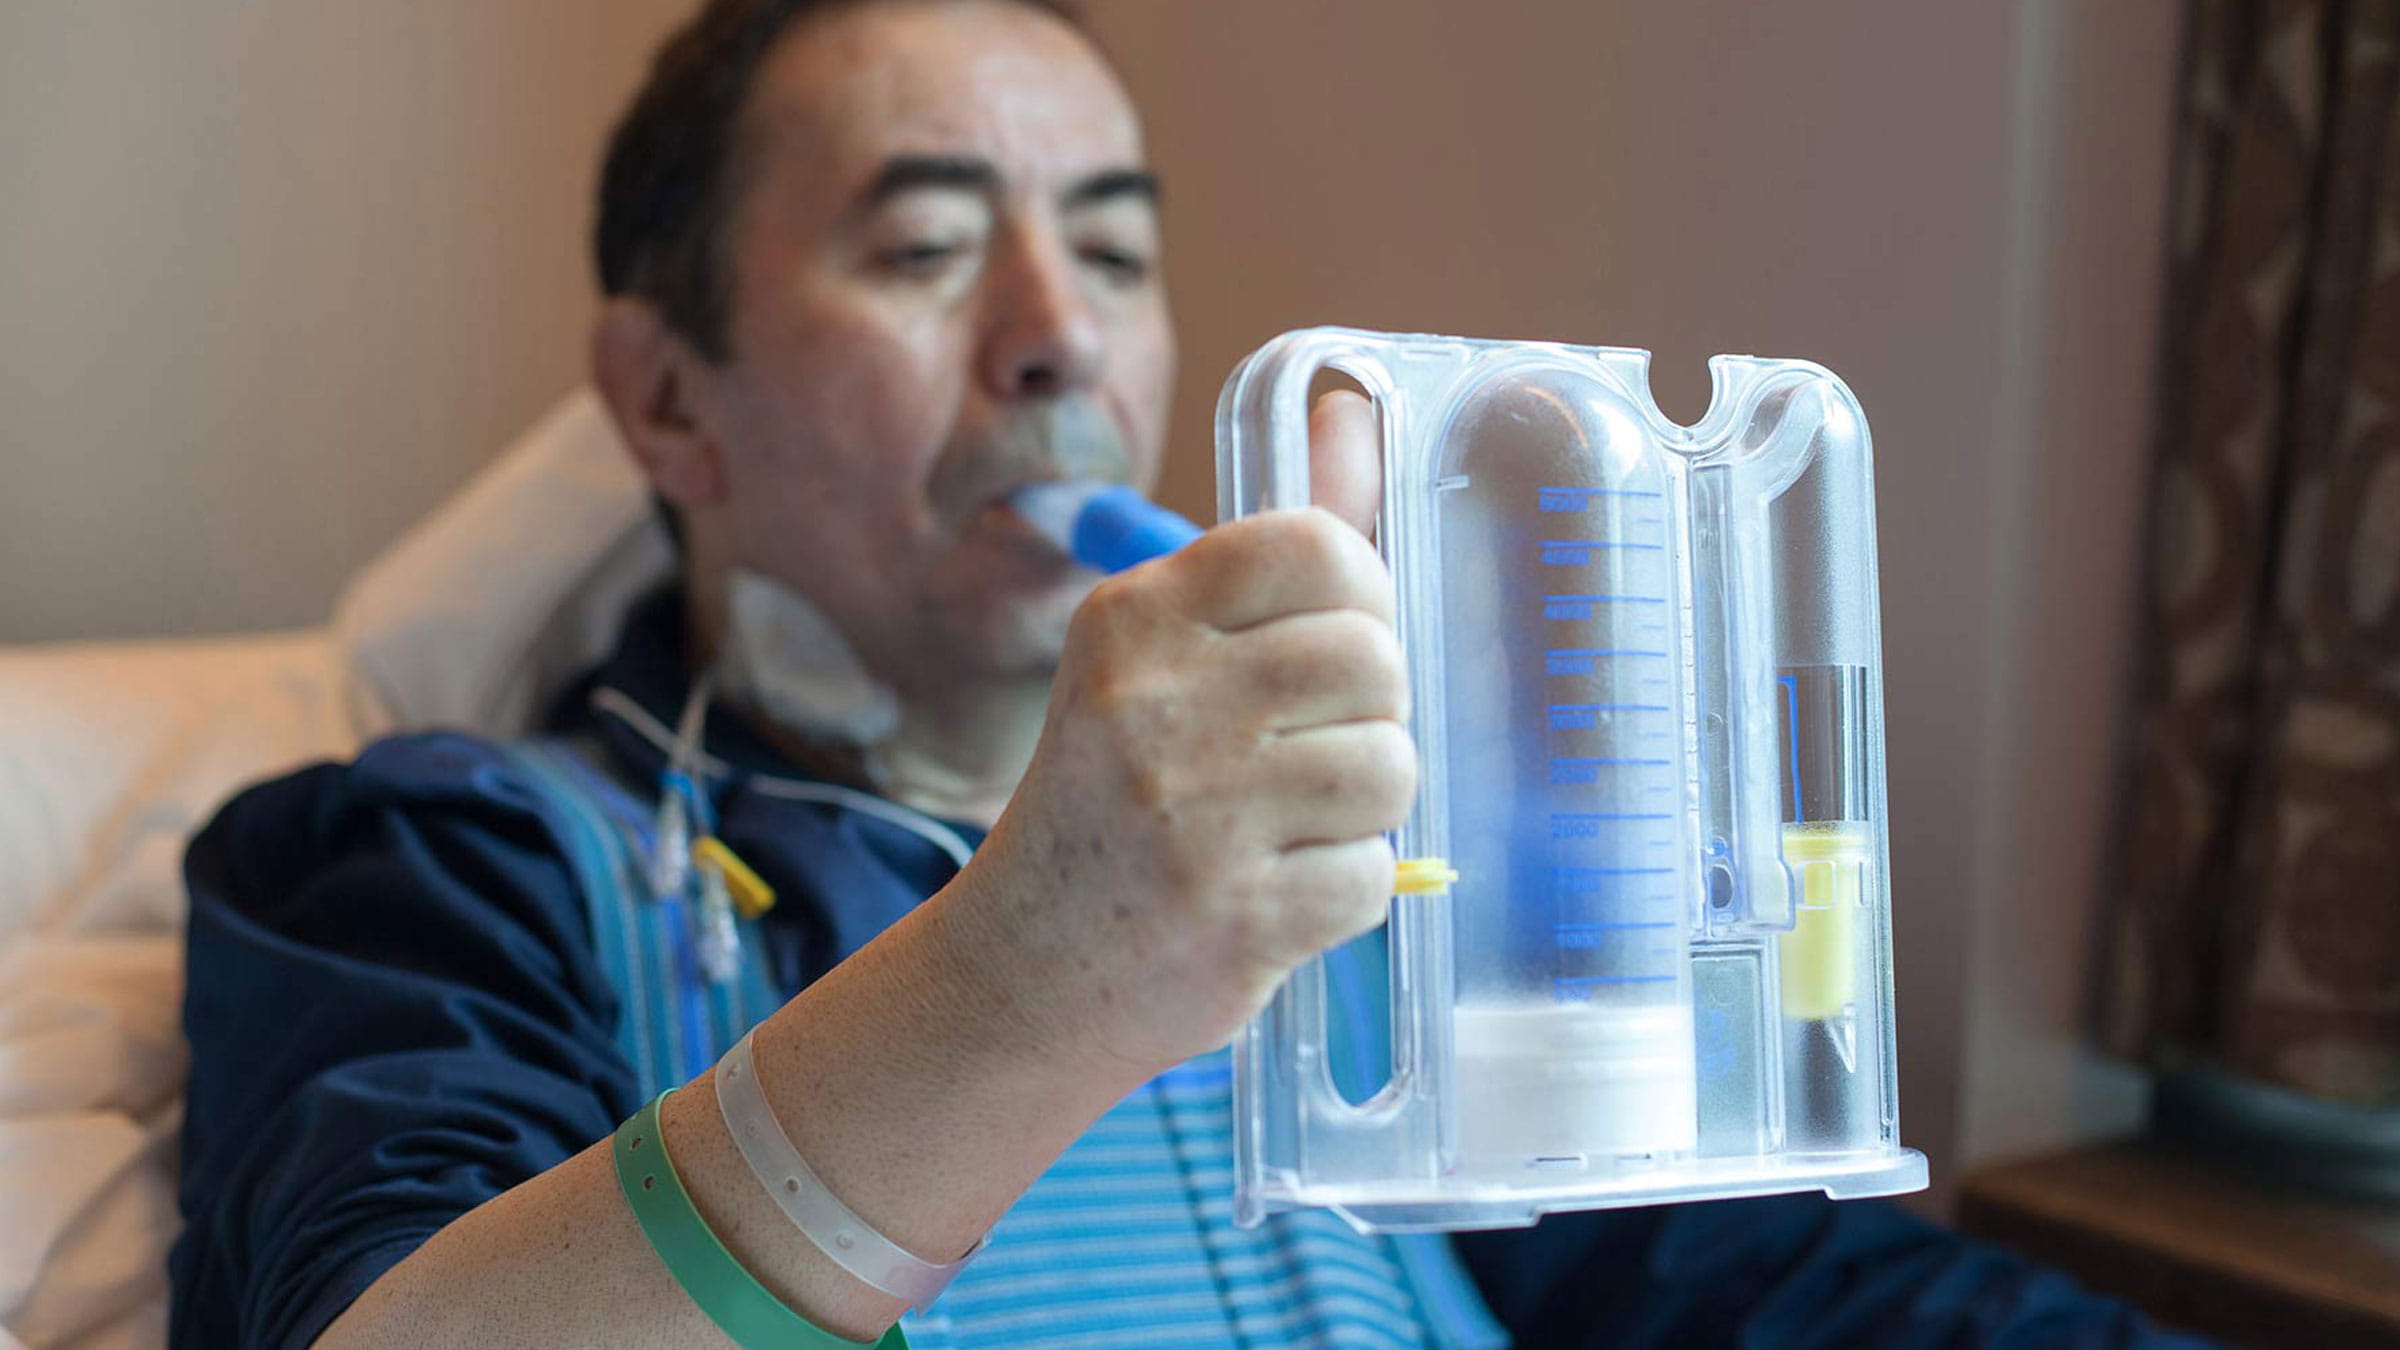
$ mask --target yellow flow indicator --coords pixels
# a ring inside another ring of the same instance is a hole
[[[1782,1015],[1795,1020],[1833,1019],[1856,1000],[1858,979],[1858,927],[1862,905],[1862,888],[1870,840],[1867,825],[1857,822],[1810,822],[1783,826],[1783,859],[1800,876],[1800,895],[1792,929],[1779,937]]]

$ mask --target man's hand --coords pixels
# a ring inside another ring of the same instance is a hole
[[[1365,399],[1339,394],[1320,402],[1312,419],[1313,489],[1325,506],[1256,516],[1214,529],[1179,553],[1109,579],[1080,607],[1069,633],[1042,741],[1024,780],[961,883],[980,893],[993,968],[1032,982],[1028,1015],[1038,1034],[1079,1051],[1090,1047],[1144,1075],[1223,1043],[1299,962],[1374,925],[1384,916],[1395,862],[1386,838],[1413,801],[1417,770],[1388,572],[1365,537],[1381,494],[1373,415]]]
[[[1370,538],[1381,501],[1381,448],[1377,415],[1368,399],[1353,390],[1334,390],[1321,397],[1312,408],[1309,425],[1311,445],[1311,502],[1333,513]]]

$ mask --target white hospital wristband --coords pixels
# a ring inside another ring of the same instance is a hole
[[[922,1260],[895,1244],[843,1204],[804,1162],[771,1111],[756,1075],[750,1034],[745,1034],[714,1068],[715,1093],[725,1125],[753,1173],[796,1228],[831,1259],[869,1286],[905,1300],[913,1310],[923,1312],[988,1242],[988,1235],[961,1259],[943,1265]]]

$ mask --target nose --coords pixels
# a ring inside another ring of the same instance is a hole
[[[1100,323],[1074,259],[1062,241],[1043,237],[1039,231],[1019,230],[995,261],[980,364],[990,394],[1002,400],[1057,397],[1085,388],[1096,378],[1103,351]]]

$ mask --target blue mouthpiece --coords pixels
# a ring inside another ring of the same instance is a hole
[[[1106,573],[1120,572],[1180,548],[1202,533],[1200,527],[1126,486],[1073,482],[1039,484],[1019,491],[1010,504],[1032,526],[1079,564]]]

